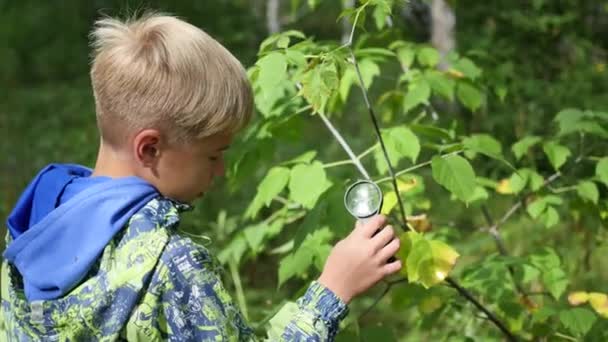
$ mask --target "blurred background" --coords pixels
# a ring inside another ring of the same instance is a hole
[[[150,9],[172,13],[205,30],[229,49],[248,68],[255,63],[260,43],[272,33],[296,28],[319,41],[328,40],[343,41],[350,31],[350,24],[336,19],[342,10],[354,4],[351,0],[249,0],[189,0],[167,1],[67,0],[60,1],[0,0],[0,217],[3,222],[29,180],[48,163],[69,162],[93,167],[98,146],[98,135],[95,123],[94,106],[89,77],[90,52],[88,35],[95,20],[103,15],[125,16],[137,10]],[[487,102],[483,110],[472,113],[457,107],[440,106],[439,121],[443,123],[457,122],[462,132],[490,132],[498,141],[514,142],[525,134],[544,135],[551,129],[548,124],[559,110],[570,107],[608,111],[608,1],[577,0],[489,1],[461,0],[411,0],[393,12],[387,33],[412,42],[430,44],[440,51],[455,50],[470,57],[484,71],[484,78],[500,85],[496,91],[504,100]],[[280,145],[247,175],[237,175],[235,180],[217,182],[212,192],[199,203],[184,225],[195,231],[203,231],[219,244],[213,247],[220,250],[240,224],[240,217],[255,194],[257,184],[272,163],[290,158],[309,149],[321,149],[326,160],[345,159],[336,143],[328,147],[329,136],[317,139],[323,127],[317,120],[300,120],[289,126],[295,136],[272,142]],[[278,303],[272,299],[291,296],[300,286],[289,286],[275,290],[276,256],[262,254],[248,260],[241,267],[242,279],[254,319],[261,320],[269,307]],[[346,115],[334,119],[357,148],[370,141],[371,131],[362,128],[358,120]],[[607,243],[603,240],[589,263],[601,268],[592,278],[580,278],[596,284],[606,283],[608,272],[605,266],[601,267],[599,250],[608,251]],[[526,230],[507,235],[516,253],[526,249]],[[456,225],[465,226],[484,221],[479,212],[473,216],[463,209],[462,215],[454,220]],[[431,194],[437,212],[450,211],[454,216],[454,206],[437,194]],[[486,237],[470,242],[469,250],[483,249],[482,244],[492,244]],[[364,112],[360,98],[347,104],[352,111]],[[493,174],[492,165],[475,165],[480,174]],[[537,170],[543,174],[551,174],[550,164],[538,163]],[[511,204],[499,199],[491,204],[497,211]],[[232,161],[238,159],[239,144],[227,157]],[[556,241],[569,241],[569,232],[556,236]],[[509,175],[496,171],[497,178]],[[393,82],[380,77],[377,82]],[[0,228],[4,237],[5,228],[3,224]],[[590,167],[582,173],[593,172]]]

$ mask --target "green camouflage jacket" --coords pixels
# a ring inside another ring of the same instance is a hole
[[[206,249],[176,231],[180,213],[185,207],[163,198],[154,199],[132,217],[128,225],[108,244],[98,262],[83,282],[66,295],[56,300],[28,302],[25,298],[21,278],[16,269],[5,261],[2,264],[1,279],[0,341],[254,341],[258,340],[221,282],[219,266]],[[272,320],[265,339],[273,341],[333,341],[341,320],[348,312],[346,305],[330,291],[314,281],[306,292],[296,303],[284,308],[290,315],[288,320]]]

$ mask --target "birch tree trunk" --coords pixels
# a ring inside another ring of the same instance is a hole
[[[445,0],[433,0],[431,4],[431,43],[439,52],[441,56],[441,61],[439,65],[439,69],[444,70],[450,67],[446,58],[449,52],[451,52],[455,47],[455,42],[454,31],[456,19],[453,9],[447,4]]]
[[[281,25],[279,17],[280,5],[280,0],[267,0],[266,13],[267,31],[268,29],[269,34],[274,34],[280,32],[281,28]]]

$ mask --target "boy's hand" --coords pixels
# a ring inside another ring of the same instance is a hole
[[[376,231],[384,226],[387,218],[378,214],[363,223],[358,222],[354,229],[347,237],[336,244],[328,257],[322,273],[318,281],[333,292],[345,302],[349,303],[352,298],[366,291],[385,277],[399,271],[402,266],[399,260],[390,263],[386,263],[398,250],[401,242],[396,238],[392,226],[387,226],[375,235]]]

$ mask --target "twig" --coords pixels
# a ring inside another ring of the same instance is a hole
[[[448,276],[445,280],[448,284],[454,288],[463,296],[487,316],[487,318],[495,324],[503,333],[509,341],[517,341],[517,339],[503,323],[492,313],[474,298],[471,293],[470,293],[456,282],[455,280]]]
[[[241,279],[238,272],[238,267],[235,260],[231,259],[229,262],[229,267],[233,281],[236,291],[238,301],[242,311],[245,318],[248,319],[248,313],[246,301],[243,289],[241,282]]]
[[[353,164],[353,163],[352,159],[345,159],[347,160],[342,160],[323,164],[323,168],[328,168],[345,165],[349,165]],[[360,154],[355,157],[359,160],[360,160],[364,157],[370,153],[376,148],[377,148],[378,144],[375,144]]]
[[[579,341],[579,340],[573,337],[557,332],[554,335],[561,338],[571,341],[575,341],[575,342]]]
[[[387,284],[383,291],[382,292],[374,301],[371,305],[367,307],[365,311],[360,315],[359,314],[358,320],[362,319],[365,316],[370,312],[371,312],[374,307],[387,295],[390,290],[392,286]]]
[[[365,316],[382,300],[384,296],[386,296],[392,287],[400,283],[407,282],[407,278],[403,278],[397,280],[391,281],[386,283],[386,286],[382,293],[378,296],[372,304],[366,308],[366,309],[363,313],[359,315],[358,320],[362,319]]]
[[[393,188],[396,194],[399,194],[396,176],[385,145],[373,107],[371,105],[359,67],[355,54],[351,46],[349,46],[351,56],[359,82],[359,87],[361,90],[372,122],[386,162],[388,167],[389,173],[391,177]],[[405,210],[401,196],[396,195],[400,211],[402,224],[399,226],[408,228]]]
[[[503,225],[518,209],[522,207],[525,200],[530,194],[527,194],[523,199],[519,201],[510,208],[500,220],[487,229],[491,232],[493,231],[497,231],[499,227]],[[561,173],[558,171],[547,178],[542,184],[541,188],[547,186],[561,176]]]
[[[497,228],[495,228],[488,231],[493,238],[495,242],[500,254],[504,256],[509,256],[504,242]],[[522,287],[516,280],[514,267],[510,264],[507,268],[509,272],[511,279],[517,290],[522,296],[528,300],[530,300],[525,291]],[[493,227],[495,226],[491,215],[486,205],[485,204],[480,207],[488,224]]]
[[[395,174],[397,177],[403,174],[405,174],[415,170],[426,166],[431,164],[433,162],[430,160],[425,162],[424,162],[399,171]],[[441,154],[441,158],[445,158],[454,155],[458,154],[463,152],[463,150],[459,150],[453,152],[442,155]],[[380,183],[392,180],[392,177],[385,177],[375,181],[376,183]]]
[[[371,179],[369,175],[357,157],[338,131],[331,123],[328,119],[324,114],[319,112],[317,115],[321,118],[323,122],[346,152],[350,158],[352,162],[357,168],[362,175],[367,181]]]

